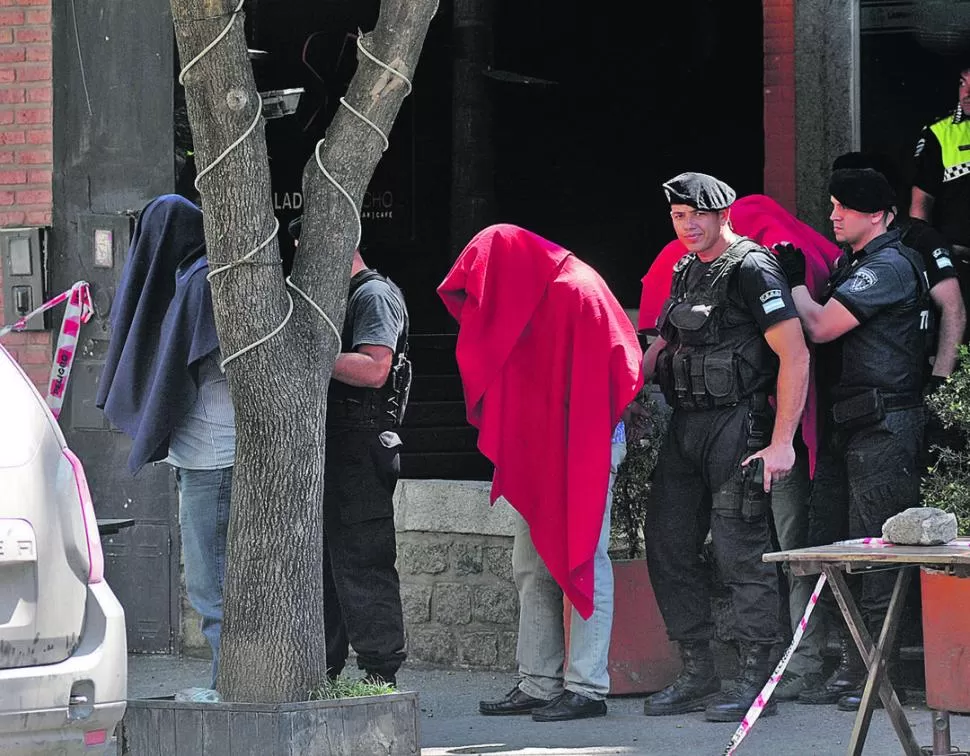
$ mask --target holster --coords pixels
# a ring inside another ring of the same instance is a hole
[[[868,389],[849,398],[833,403],[831,410],[831,418],[835,428],[841,431],[850,431],[874,425],[885,418],[886,410],[881,393],[876,389]]]

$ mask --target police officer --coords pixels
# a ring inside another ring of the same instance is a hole
[[[915,150],[916,173],[911,191],[910,215],[931,224],[941,232],[952,249],[963,292],[965,305],[970,294],[970,154],[967,150],[970,145],[970,63],[965,63],[959,70],[958,101],[955,110],[923,129]]]
[[[328,395],[324,497],[324,598],[327,665],[330,678],[338,676],[346,663],[349,644],[355,648],[359,666],[370,680],[396,684],[396,673],[406,657],[399,577],[395,567],[396,547],[392,497],[399,477],[401,440],[395,430],[402,421],[410,383],[410,364],[407,359],[408,317],[402,293],[394,283],[366,265],[358,250],[354,253],[345,319],[341,336],[342,350],[335,363]],[[290,224],[291,235],[298,241],[301,225],[300,218]]]
[[[771,547],[769,513],[771,484],[788,474],[796,459],[792,441],[803,409],[808,381],[809,355],[787,282],[773,255],[756,243],[732,232],[728,210],[737,195],[727,184],[703,173],[684,173],[664,183],[676,235],[690,252],[676,265],[670,295],[657,322],[660,335],[644,354],[644,375],[649,380],[655,373],[673,412],[668,435],[660,454],[645,529],[647,555],[652,583],[671,638],[680,644],[684,670],[670,686],[645,700],[646,715],[667,715],[702,710],[710,721],[737,721],[743,716],[769,675],[771,647],[776,640],[778,596],[777,572],[761,558]],[[731,590],[737,631],[741,644],[741,671],[735,685],[721,694],[710,644],[713,635],[709,580],[699,554],[709,530],[719,572]],[[773,413],[767,396],[777,393],[777,410]]]
[[[830,183],[834,235],[850,249],[837,266],[819,303],[813,300],[804,284],[804,258],[791,245],[778,246],[778,255],[792,286],[796,306],[810,340],[819,345],[817,349],[822,439],[810,502],[809,540],[812,545],[826,544],[847,537],[880,536],[884,520],[906,508],[918,505],[920,482],[917,459],[922,440],[924,417],[922,397],[929,311],[928,281],[920,255],[900,243],[900,231],[887,229],[894,212],[894,192],[883,175],[871,169],[842,169],[834,171]],[[867,673],[843,626],[841,664],[824,683],[799,695],[802,703],[839,703],[841,709],[856,708]],[[878,633],[888,607],[894,578],[890,573],[875,573],[862,579],[860,608],[871,632]]]

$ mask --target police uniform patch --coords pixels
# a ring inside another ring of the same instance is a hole
[[[944,248],[938,248],[932,253],[938,268],[941,269],[948,267],[954,267],[948,250]]]
[[[785,307],[785,303],[783,299],[781,290],[777,289],[773,289],[766,292],[759,297],[765,314],[769,314]]]
[[[872,287],[878,282],[878,278],[874,271],[865,267],[861,267],[855,271],[848,281],[848,291],[855,293],[862,292]]]
[[[923,151],[926,145],[926,141],[925,137],[921,137],[918,141],[915,152],[914,157],[918,158]]]

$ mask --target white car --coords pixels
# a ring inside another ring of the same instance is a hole
[[[106,753],[127,704],[127,649],[123,609],[103,578],[104,559],[92,502],[81,463],[67,447],[59,426],[40,395],[6,350],[0,347],[0,755]]]

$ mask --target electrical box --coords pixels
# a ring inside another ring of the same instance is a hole
[[[44,240],[42,229],[36,228],[0,229],[0,256],[2,263],[3,304],[4,308],[3,319],[4,324],[12,324],[44,303],[43,250],[42,245]],[[25,330],[44,330],[46,321],[44,315],[39,315],[27,322]]]

